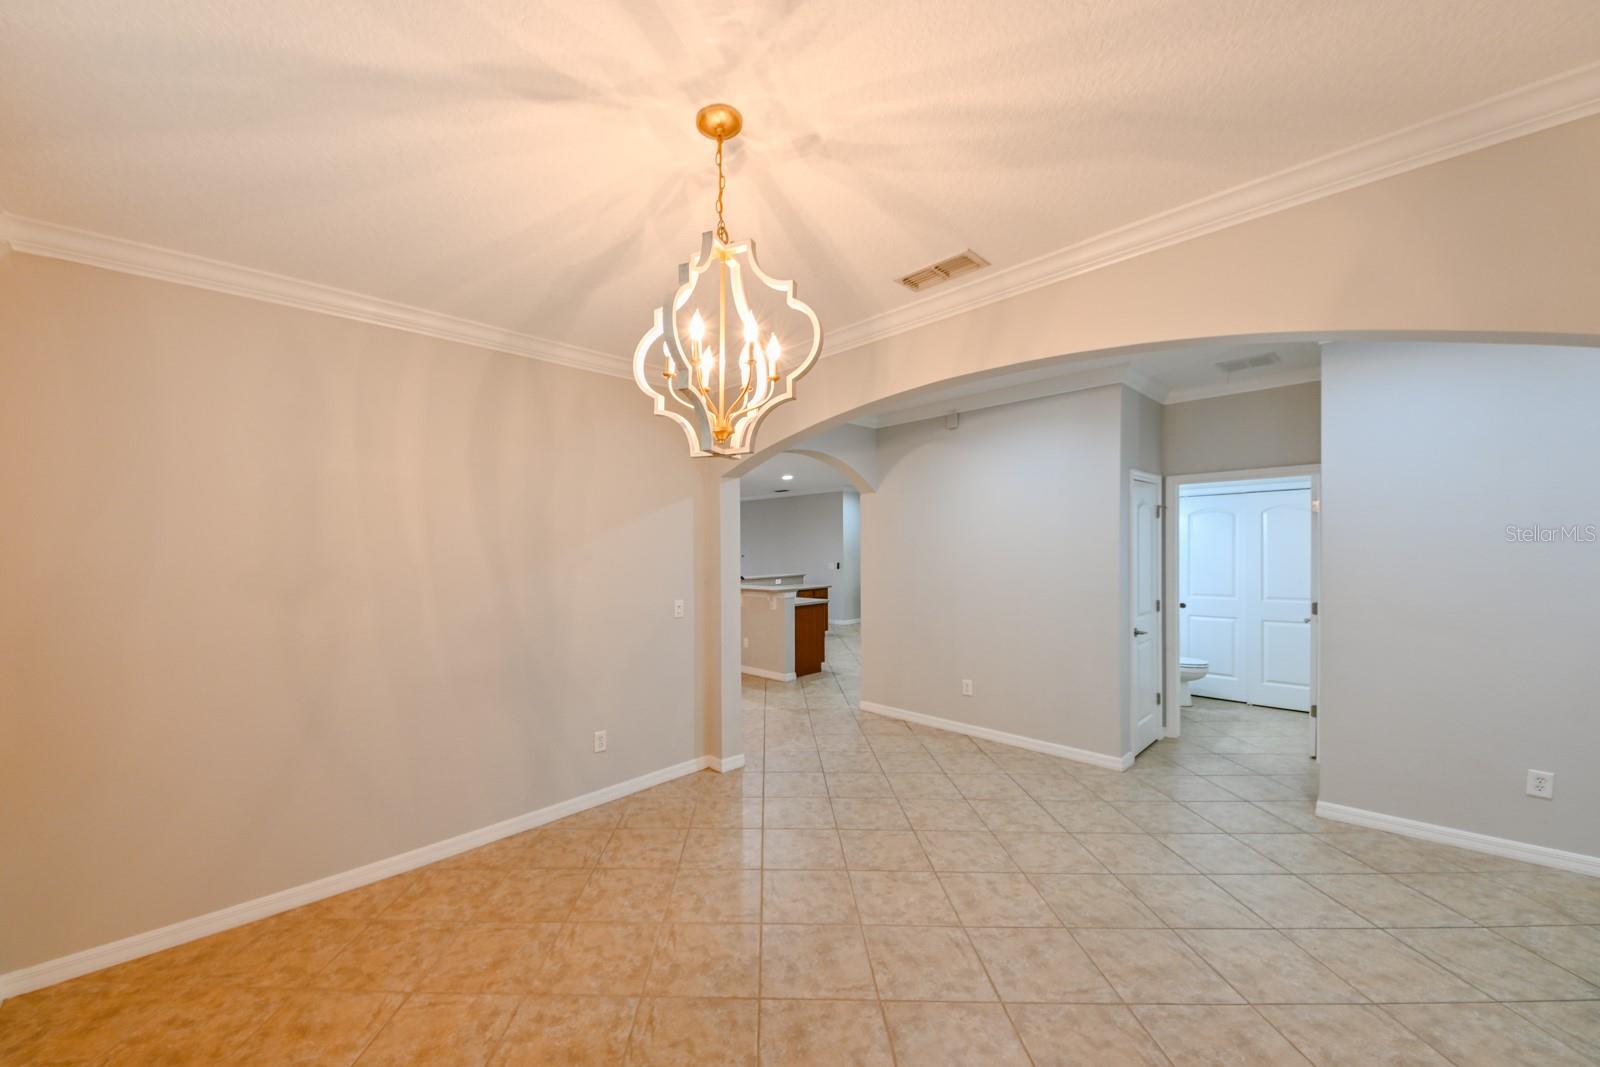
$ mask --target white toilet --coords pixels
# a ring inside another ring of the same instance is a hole
[[[1179,664],[1180,694],[1180,707],[1192,707],[1191,683],[1201,679],[1207,675],[1209,668],[1208,662],[1201,659],[1185,657],[1180,657]]]

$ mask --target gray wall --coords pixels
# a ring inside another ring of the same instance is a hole
[[[830,618],[860,618],[859,559],[847,559],[845,495],[841,493],[819,493],[742,502],[741,511],[741,574],[759,574],[804,571],[808,584],[831,584]]]
[[[704,754],[697,687],[696,515],[717,473],[688,460],[678,430],[649,412],[630,382],[288,308],[20,254],[0,254],[0,830],[0,973],[336,874]],[[609,752],[592,754],[592,731],[609,730]],[[687,618],[672,618],[672,600],[686,600]]]
[[[862,617],[862,609],[860,601],[860,550],[861,512],[860,495],[856,493],[844,493],[842,500],[843,522],[843,568],[839,575],[840,592],[838,604],[830,606],[831,617],[842,621],[853,619],[859,621]]]
[[[862,630],[864,700],[1114,756],[1122,755],[1121,688],[1114,664],[1120,662],[1118,564],[1122,470],[1122,386],[1113,386],[962,414],[957,430],[946,430],[943,418],[881,429],[878,436],[879,490],[862,496],[862,595],[871,612]],[[975,696],[960,696],[960,681],[973,679]]]
[[[1596,704],[1594,662],[1600,639],[1600,543],[1516,543],[1506,540],[1505,526],[1600,523],[1600,439],[1596,433],[1596,398],[1600,396],[1600,351],[1455,345],[1351,345],[1331,346],[1324,355],[1323,491],[1322,800],[1588,855],[1600,855],[1600,719]],[[1529,768],[1557,773],[1553,801],[1523,795]]]
[[[1165,474],[1172,475],[1253,469],[1318,463],[1321,451],[1320,383],[1310,383],[1166,405],[1162,417],[1162,449]]]

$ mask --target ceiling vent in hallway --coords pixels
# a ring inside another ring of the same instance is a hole
[[[978,270],[989,265],[988,261],[969,249],[932,265],[912,272],[898,279],[899,283],[912,290],[919,292],[958,276]]]
[[[1260,354],[1236,358],[1216,363],[1215,367],[1228,375],[1240,371],[1257,369],[1273,365],[1282,362],[1277,352],[1267,352]]]

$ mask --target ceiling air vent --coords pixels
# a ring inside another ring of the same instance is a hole
[[[914,291],[921,291],[953,278],[988,266],[989,262],[969,249],[932,265],[912,272],[898,279],[899,283]]]
[[[1281,361],[1279,355],[1275,352],[1267,352],[1255,355],[1241,357],[1216,363],[1216,368],[1227,374],[1270,366]]]

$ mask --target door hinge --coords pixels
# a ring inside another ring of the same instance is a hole
[[[1157,692],[1155,701],[1157,706],[1162,706],[1162,694],[1159,692]]]
[[[1311,612],[1313,616],[1319,615],[1319,601],[1313,601],[1311,605]]]
[[[1318,715],[1318,704],[1312,703],[1309,710],[1310,715],[1314,720]]]
[[[1155,611],[1159,613],[1162,609],[1162,602],[1159,598],[1155,602]]]
[[[1156,515],[1159,519],[1159,517],[1163,516],[1165,509],[1165,505],[1158,504],[1156,507]]]

